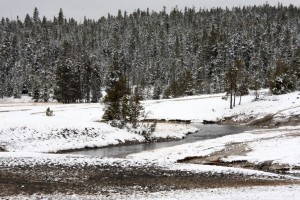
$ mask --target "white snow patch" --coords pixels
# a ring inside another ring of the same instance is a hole
[[[183,124],[164,123],[158,123],[157,125],[154,133],[152,133],[151,138],[156,139],[162,138],[163,139],[170,138],[183,139],[187,134],[196,132],[199,130],[191,125]]]

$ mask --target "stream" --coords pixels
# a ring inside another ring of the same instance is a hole
[[[138,153],[144,151],[148,151],[166,147],[169,147],[182,144],[189,143],[221,137],[227,135],[236,134],[241,133],[248,130],[253,130],[253,128],[249,127],[238,126],[222,125],[205,125],[198,123],[191,124],[196,127],[199,131],[195,133],[187,135],[185,139],[179,140],[163,142],[145,143],[139,144],[125,145],[92,149],[83,150],[71,152],[71,154],[86,155],[92,156],[103,157],[123,158],[129,154]]]

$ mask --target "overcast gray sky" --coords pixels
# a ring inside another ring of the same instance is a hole
[[[52,19],[54,15],[57,15],[60,8],[62,8],[66,17],[69,18],[73,17],[77,20],[82,20],[84,16],[94,19],[98,19],[102,16],[107,16],[108,13],[115,15],[120,8],[123,11],[131,12],[138,8],[143,9],[149,8],[150,10],[161,11],[164,5],[169,10],[177,5],[181,9],[186,6],[189,7],[195,6],[196,9],[202,8],[221,7],[228,7],[248,5],[259,5],[264,4],[267,0],[0,0],[0,17],[7,17],[11,19],[16,19],[17,14],[22,20],[27,13],[32,15],[34,7],[37,7],[40,13],[40,16],[45,16],[50,19]],[[293,4],[300,7],[300,0],[280,0],[285,5]],[[272,5],[277,5],[278,0],[268,0],[268,3]]]

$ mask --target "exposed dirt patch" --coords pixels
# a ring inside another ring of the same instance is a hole
[[[158,191],[174,189],[213,188],[220,187],[239,187],[246,186],[267,185],[290,184],[297,183],[288,179],[277,180],[259,179],[254,177],[236,174],[223,174],[199,173],[176,171],[168,170],[161,168],[141,166],[142,167],[131,167],[111,166],[107,165],[101,166],[73,166],[75,167],[35,165],[36,166],[10,167],[4,167],[0,168],[0,195],[32,194],[37,193],[50,194],[55,192],[73,194],[71,193],[82,194],[88,194],[105,193],[108,189],[118,192],[132,191],[137,190],[154,192]]]
[[[274,114],[269,114],[271,115],[268,115],[264,117],[259,119],[255,119],[246,124],[246,125],[251,126],[257,126],[259,127],[264,126],[268,126],[273,125],[272,121],[273,121]]]
[[[227,147],[223,150],[219,151],[213,153],[208,156],[200,157],[187,157],[184,159],[177,161],[180,163],[187,163],[198,164],[217,165],[222,165],[217,163],[223,162],[219,160],[223,159],[222,158],[233,155],[240,155],[238,156],[244,155],[248,152],[250,151],[244,143],[232,143],[232,144],[225,146]],[[224,163],[222,166],[226,166]]]

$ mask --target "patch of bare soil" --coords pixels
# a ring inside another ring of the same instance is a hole
[[[0,167],[0,196],[41,193],[44,194],[51,194],[56,192],[68,194],[106,194],[107,190],[118,192],[138,191],[137,190],[154,192],[157,191],[176,189],[211,188],[224,187],[234,187],[264,185],[292,184],[296,182],[285,179],[276,180],[266,179],[260,179],[256,177],[238,174],[195,173],[192,172],[168,170],[163,168],[142,166],[138,167],[129,167],[105,165],[97,166],[76,166],[70,167],[64,166],[42,165],[33,165],[35,166],[5,167]]]
[[[246,124],[246,125],[251,126],[268,126],[273,125],[272,121],[273,121],[274,114],[268,114],[270,115],[266,115],[265,117],[259,119],[255,119]]]
[[[180,163],[184,163],[201,164],[214,165],[212,164],[216,163],[216,165],[221,162],[220,160],[225,157],[232,155],[245,155],[248,151],[246,145],[242,143],[232,143],[232,144],[225,146],[227,147],[223,150],[219,151],[213,153],[208,156],[200,157],[187,157],[184,159],[177,161]]]

